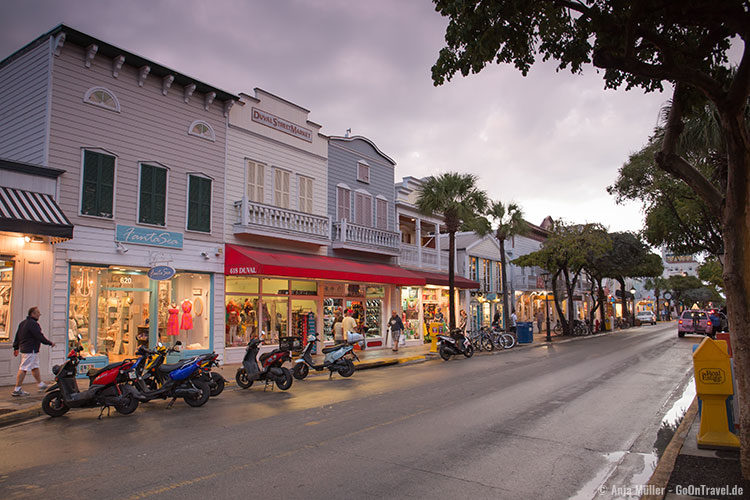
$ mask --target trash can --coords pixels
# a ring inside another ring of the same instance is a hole
[[[533,342],[533,332],[532,334],[533,322],[517,322],[516,335],[517,333],[517,340],[519,344],[525,344]]]

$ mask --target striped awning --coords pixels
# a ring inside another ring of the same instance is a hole
[[[0,187],[0,231],[6,231],[37,235],[43,235],[58,238],[65,238],[69,239],[73,237],[73,226],[52,197],[46,194],[5,187]]]

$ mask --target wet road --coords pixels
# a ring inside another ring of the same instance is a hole
[[[131,416],[116,415],[97,421],[98,410],[74,410],[59,419],[43,418],[0,430],[0,498],[251,498],[258,497],[303,498],[462,497],[489,498],[591,498],[612,485],[645,484],[655,463],[653,446],[662,417],[679,395],[691,372],[691,347],[700,337],[677,339],[675,323],[633,329],[611,335],[493,355],[358,372],[350,379],[319,377],[295,383],[289,391],[263,392],[262,386],[242,391],[233,386],[201,408],[191,408],[179,400],[170,411],[162,400],[144,405]]]

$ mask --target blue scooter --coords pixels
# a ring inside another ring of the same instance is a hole
[[[301,357],[296,360],[293,369],[293,375],[295,379],[302,380],[307,376],[310,368],[319,371],[326,369],[330,370],[329,379],[331,378],[333,373],[337,372],[343,377],[349,377],[354,374],[355,369],[352,359],[360,360],[354,352],[354,344],[363,340],[363,335],[348,333],[348,342],[337,344],[333,346],[325,348],[321,351],[325,355],[323,363],[316,365],[312,359],[312,350],[317,338],[315,335],[308,335],[307,343]]]

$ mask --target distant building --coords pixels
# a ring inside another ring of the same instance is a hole
[[[677,255],[675,254],[665,247],[662,247],[662,256],[664,268],[663,277],[666,278],[677,275],[690,276],[699,276],[697,271],[699,264],[693,255]]]

